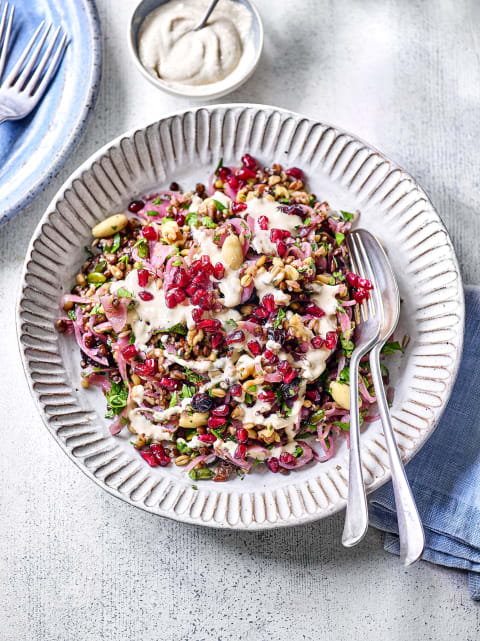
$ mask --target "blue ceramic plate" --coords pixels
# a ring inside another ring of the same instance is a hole
[[[43,18],[55,25],[61,24],[68,33],[69,45],[57,73],[40,103],[32,113],[22,120],[0,123],[0,226],[16,215],[35,197],[42,191],[61,168],[79,141],[95,102],[101,73],[102,50],[99,20],[93,0],[78,0],[66,2],[59,0],[14,0],[15,16],[4,78],[17,59]]]

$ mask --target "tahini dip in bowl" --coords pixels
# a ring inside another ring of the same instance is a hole
[[[256,8],[247,0],[219,0],[204,29],[193,31],[204,15],[211,0],[143,0],[133,13],[130,25],[129,42],[136,64],[145,77],[158,87],[169,93],[186,97],[203,99],[220,97],[238,88],[252,75],[258,63],[263,45],[263,26]]]

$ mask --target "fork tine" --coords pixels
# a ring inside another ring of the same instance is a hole
[[[66,48],[67,39],[67,35],[68,34],[64,33],[62,38],[48,67],[43,78],[38,86],[32,95],[38,98],[40,98],[42,94],[45,90],[51,78],[55,72],[57,67],[64,53]]]
[[[33,52],[24,67],[22,71],[15,84],[19,91],[22,91],[25,87],[27,83],[29,75],[30,75],[39,56],[46,39],[51,29],[52,24],[49,24],[42,35],[37,43]]]
[[[11,86],[21,69],[35,42],[39,34],[45,25],[45,21],[42,21],[27,45],[20,58],[15,65],[7,77],[5,81],[5,86]]]
[[[356,258],[357,251],[352,241],[352,233],[347,238],[347,244],[349,248],[349,256],[352,272],[358,274],[359,270],[358,264]],[[356,318],[359,323],[361,319],[360,316],[365,317],[366,313],[366,308],[364,303],[355,305],[355,309],[359,308],[358,309]],[[368,319],[368,313],[367,316]]]
[[[355,233],[351,233],[349,237],[350,242],[351,254],[353,258],[352,266],[356,269],[353,271],[363,278],[365,278],[365,272],[360,252],[357,241],[357,237]],[[362,319],[366,321],[369,317],[373,317],[375,315],[369,300],[357,303]]]
[[[355,233],[355,241],[358,251],[358,257],[360,269],[360,275],[364,278],[366,278],[371,281],[375,291],[377,290],[378,284],[367,253],[360,235]],[[380,310],[376,309],[375,301],[375,297],[369,296],[367,300],[367,305],[372,316],[378,315]]]
[[[25,88],[29,94],[33,94],[36,85],[42,73],[43,72],[50,57],[57,40],[59,34],[61,30],[61,26],[58,26],[48,47],[38,65],[34,73]]]
[[[7,13],[9,6],[8,1],[4,7],[1,20],[0,29],[0,44],[3,36],[3,43],[0,47],[0,79],[1,77],[5,66],[6,58],[9,42],[13,20],[14,12],[14,6],[12,5],[10,9],[10,13],[6,25],[6,31],[5,28],[5,24],[7,17]]]

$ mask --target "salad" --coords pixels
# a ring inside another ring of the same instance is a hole
[[[174,465],[183,467],[192,480],[226,481],[234,474],[250,473],[259,464],[272,473],[286,473],[334,457],[336,439],[349,433],[349,359],[354,348],[355,306],[368,298],[372,283],[349,271],[345,236],[358,214],[333,210],[306,188],[304,173],[299,168],[263,167],[247,153],[238,167],[225,167],[220,160],[206,187],[203,183],[184,193],[175,182],[168,189],[129,203],[128,211],[108,218],[92,228],[94,240],[70,294],[61,299],[65,314],[57,322],[57,330],[74,334],[81,351],[82,387],[101,387],[105,396],[111,434],[132,433],[132,447],[152,467]],[[361,418],[365,423],[374,419],[374,396],[368,361],[361,364],[359,384]],[[387,351],[401,348],[393,341]]]

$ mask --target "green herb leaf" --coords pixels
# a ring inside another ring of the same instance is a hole
[[[135,336],[133,332],[132,332],[129,337],[129,345],[131,345],[135,343]]]
[[[200,223],[199,220],[197,213],[191,213],[187,215],[185,219],[185,223],[190,226],[193,226],[198,227]]]
[[[345,221],[349,222],[353,221],[354,217],[354,214],[352,213],[340,210],[340,212],[342,215]]]
[[[341,430],[345,431],[349,431],[350,427],[350,423],[348,422],[337,421],[333,421],[332,424],[333,425],[340,427]]]
[[[181,454],[190,454],[192,450],[190,448],[185,440],[181,438],[178,438],[175,444],[178,450]]]
[[[224,204],[219,201],[215,199],[213,199],[213,201],[216,206],[217,210],[221,212],[228,208],[224,205]]]
[[[343,383],[349,384],[350,380],[349,367],[347,366],[345,367],[344,367],[340,373],[339,378],[339,380]]]
[[[184,325],[180,323],[179,323],[166,330],[163,331],[167,332],[176,333],[176,334],[185,335],[188,333],[187,327]]]
[[[176,259],[176,260],[172,262],[172,266],[173,266],[177,267],[182,266],[183,263],[181,259]]]
[[[177,391],[174,391],[174,392],[171,397],[169,402],[169,406],[170,408],[176,406],[178,402]]]
[[[355,347],[353,341],[350,340],[346,338],[342,332],[340,336],[340,339],[344,355],[348,358],[350,357]]]
[[[153,210],[150,210],[146,211],[146,213],[148,216],[155,217],[160,215],[159,212]]]
[[[245,392],[245,403],[247,403],[248,404],[253,402],[253,396],[247,392],[246,394]]]
[[[188,368],[185,369],[185,374],[187,378],[189,381],[195,383],[204,381],[204,377],[203,377],[194,371]]]
[[[112,247],[111,245],[110,251],[111,253],[115,253],[120,247],[121,238],[120,233],[116,233],[114,236],[113,241],[114,241]]]
[[[126,254],[125,254],[117,261],[118,263],[123,262],[126,266],[128,262],[128,255]]]
[[[185,398],[191,398],[194,396],[196,389],[194,386],[190,386],[185,384],[183,384],[181,389],[180,396],[182,400]]]
[[[124,288],[125,287],[120,287],[116,292],[118,297],[129,298],[133,298],[133,294]]]
[[[213,229],[217,227],[217,225],[210,217],[206,216],[202,218],[201,222],[202,226],[206,227],[210,229]]]
[[[315,203],[315,196],[312,194],[309,199],[309,205],[310,207],[314,207]]]
[[[337,245],[340,246],[344,240],[345,239],[345,235],[344,234],[339,232],[335,232],[335,237]]]
[[[382,354],[391,354],[397,351],[403,352],[403,350],[399,342],[397,341],[390,341],[392,342],[387,342],[384,346],[381,351]]]
[[[162,195],[151,202],[155,205],[160,205],[169,200],[169,197],[166,195]]]
[[[126,407],[128,395],[128,388],[122,383],[118,383],[112,382],[110,390],[106,394],[107,403],[110,407],[110,409],[105,416],[108,418],[112,418],[115,414],[116,415],[120,414],[124,407]]]
[[[217,177],[219,176],[219,171],[223,166],[223,158],[220,158],[220,159],[214,172]]]
[[[297,459],[303,455],[303,449],[301,446],[297,445],[293,454]]]
[[[72,309],[67,312],[68,317],[73,321],[77,320],[76,319],[76,315],[74,309]]]
[[[281,307],[278,312],[277,317],[274,323],[274,328],[277,329],[281,324],[284,319],[285,319],[286,315],[285,309]]]

